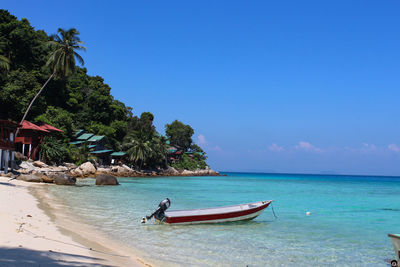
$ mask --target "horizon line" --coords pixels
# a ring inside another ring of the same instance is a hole
[[[400,178],[400,175],[384,175],[364,174],[332,174],[312,173],[298,173],[278,172],[268,172],[250,171],[219,171],[219,173],[244,173],[263,174],[270,174],[289,175],[311,175],[318,176],[316,175],[325,176],[348,176],[367,177],[383,177]]]

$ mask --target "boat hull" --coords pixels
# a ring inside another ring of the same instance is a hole
[[[205,209],[182,211],[176,211],[166,212],[166,215],[164,223],[171,224],[196,224],[215,223],[230,222],[248,220],[254,219],[258,216],[269,206],[272,201],[262,201],[253,203],[231,206],[209,209]]]
[[[400,259],[400,235],[398,234],[388,234],[388,235],[391,239],[393,244],[394,250],[396,257],[396,259],[399,263]]]

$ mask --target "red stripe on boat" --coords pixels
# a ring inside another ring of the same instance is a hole
[[[187,222],[204,221],[217,220],[233,218],[249,215],[253,213],[255,213],[268,207],[271,202],[267,202],[267,203],[256,208],[241,211],[226,213],[216,214],[200,215],[188,216],[170,217],[166,217],[166,223],[182,223]]]

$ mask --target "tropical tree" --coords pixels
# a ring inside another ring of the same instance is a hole
[[[80,165],[88,161],[93,161],[97,158],[96,157],[90,154],[90,151],[89,146],[87,142],[84,142],[80,147],[76,147],[73,145],[72,144],[69,148],[69,157],[74,161],[76,165]]]
[[[2,69],[9,70],[9,64],[10,62],[8,58],[2,55],[0,55],[0,68]]]
[[[37,98],[52,78],[56,76],[62,78],[66,77],[69,73],[75,69],[76,63],[75,59],[82,65],[84,64],[84,60],[75,50],[81,50],[86,51],[86,47],[82,46],[83,43],[78,36],[79,32],[74,28],[66,30],[59,28],[58,33],[51,36],[53,40],[47,42],[47,46],[52,49],[50,56],[46,64],[46,67],[49,67],[51,71],[51,75],[43,85],[36,95],[34,97],[27,108],[21,121],[21,123],[24,121],[31,107]]]
[[[167,165],[167,157],[169,145],[166,143],[167,139],[165,137],[157,135],[154,135],[152,139],[151,140],[151,150],[150,157],[149,161],[150,161],[152,167],[166,167]]]
[[[190,125],[186,125],[178,120],[174,120],[171,124],[167,124],[165,125],[166,131],[166,135],[169,139],[171,143],[181,149],[185,152],[189,149],[192,144],[192,138],[191,138],[194,133],[193,129]]]
[[[7,56],[1,55],[2,53],[3,55],[3,51],[5,44],[5,42],[0,42],[0,67],[2,69],[4,69],[8,71],[10,68],[10,62],[9,58],[5,57]]]
[[[126,152],[128,155],[128,159],[133,162],[134,162],[136,166],[142,168],[144,162],[150,157],[152,152],[151,143],[149,140],[145,140],[141,138],[136,138],[138,137],[134,134],[130,134],[126,136],[124,141],[123,148]]]
[[[60,141],[53,137],[47,136],[46,136],[40,146],[40,154],[39,152],[42,161],[45,162],[56,162],[58,163],[62,161],[66,158],[67,154],[67,150],[65,146]]]

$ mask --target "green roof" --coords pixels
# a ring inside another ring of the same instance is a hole
[[[72,141],[74,142],[70,142],[69,144],[74,145],[80,144],[84,142],[85,141]]]
[[[76,138],[79,140],[87,140],[93,136],[94,135],[90,133],[87,133],[83,134]]]
[[[110,155],[113,156],[122,156],[126,155],[126,152],[125,152],[119,151],[121,152],[114,152]]]
[[[203,155],[203,153],[199,152],[185,152],[185,154],[194,154]]]
[[[106,149],[105,150],[101,150],[89,152],[92,154],[96,154],[109,153],[113,151],[114,150],[110,150]]]
[[[92,148],[96,147],[96,145],[88,145],[88,148]]]
[[[91,138],[86,141],[93,142],[97,142],[104,138],[104,136],[99,136],[95,135],[91,137],[89,137]]]
[[[78,136],[84,132],[85,131],[81,129],[79,130],[75,133],[75,136]]]

